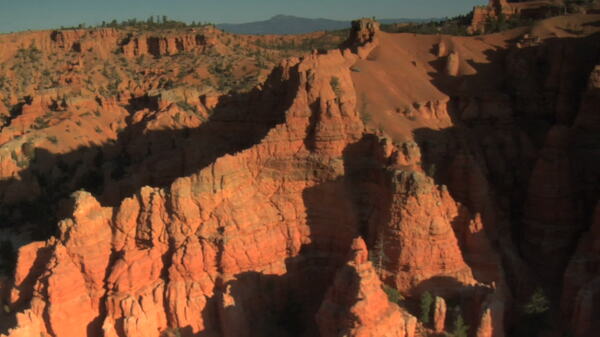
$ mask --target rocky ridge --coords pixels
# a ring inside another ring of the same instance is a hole
[[[393,125],[377,125],[384,107],[365,119],[365,104],[376,100],[363,79],[375,74],[377,62],[387,62],[386,45],[394,46],[395,37],[379,32],[376,22],[365,20],[356,23],[346,48],[284,60],[263,84],[241,101],[217,102],[209,122],[189,125],[200,130],[180,151],[173,138],[147,132],[164,124],[160,116],[176,113],[156,98],[140,99],[132,117],[149,139],[128,138],[126,144],[135,157],[150,152],[155,157],[136,166],[140,180],[139,189],[125,187],[112,197],[76,191],[54,238],[21,247],[14,279],[3,290],[14,322],[7,336],[159,336],[174,331],[183,336],[330,336],[342,331],[353,336],[426,336],[441,332],[460,314],[471,328],[471,335],[500,337],[518,321],[518,307],[537,281],[554,295],[561,290],[534,277],[537,272],[551,280],[568,264],[564,294],[579,294],[564,298],[565,326],[586,337],[594,326],[596,271],[578,263],[578,256],[594,260],[593,240],[595,224],[590,211],[597,199],[597,189],[583,183],[595,180],[597,169],[595,118],[597,48],[589,47],[594,35],[577,40],[544,42],[539,46],[503,46],[491,51],[494,36],[483,42],[449,38],[444,44],[445,53],[431,53],[441,42],[432,40],[417,47],[406,76],[439,64],[432,78],[420,77],[407,89],[394,81],[398,92],[434,85],[433,94],[408,93],[412,108],[394,107],[395,118],[411,128],[400,136]],[[415,320],[414,304],[426,290],[436,296],[432,326]],[[479,84],[486,72],[496,73],[505,66],[513,76]],[[398,305],[385,300],[382,283],[405,297]],[[205,136],[225,131],[243,135],[243,141]],[[484,44],[482,52],[493,61],[490,69],[473,61]],[[528,135],[522,120],[549,123]],[[557,252],[554,260],[539,260],[547,252]],[[585,156],[589,159],[574,166],[572,159]],[[575,257],[567,248],[580,242]],[[217,144],[209,151],[203,144]],[[563,55],[577,56],[578,63]],[[534,81],[542,73],[545,81]]]

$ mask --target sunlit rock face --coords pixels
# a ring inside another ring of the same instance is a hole
[[[29,202],[30,208],[11,207],[7,219],[27,219],[31,210],[45,210],[57,221],[34,223],[42,239],[19,246],[13,277],[0,280],[3,336],[202,336],[219,337],[306,336],[415,337],[449,333],[459,316],[477,337],[505,337],[524,318],[521,309],[536,288],[542,288],[549,298],[551,311],[566,317],[552,328],[572,331],[578,337],[591,337],[598,327],[598,173],[600,169],[597,113],[600,53],[597,33],[562,39],[542,34],[529,46],[523,29],[474,37],[428,36],[383,33],[375,20],[357,20],[341,49],[305,53],[283,59],[261,77],[259,85],[243,92],[202,91],[192,86],[161,87],[170,75],[156,75],[179,65],[160,62],[194,55],[229,54],[232,42],[253,51],[258,37],[233,36],[214,30],[176,34],[139,34],[123,42],[120,30],[66,31],[36,35],[41,53],[72,51],[81,56],[69,63],[70,70],[85,69],[91,47],[102,60],[113,60],[111,48],[118,45],[124,62],[139,62],[149,81],[133,78],[110,87],[117,95],[86,92],[74,97],[72,88],[86,82],[85,77],[62,78],[67,89],[1,97],[0,112],[8,121],[0,133],[0,197],[7,206]],[[422,320],[419,304],[426,292],[433,298],[428,323]],[[535,29],[556,29],[551,18]],[[0,51],[0,59],[11,58],[9,51]],[[50,110],[61,118],[44,119]],[[144,63],[147,56],[159,63]]]

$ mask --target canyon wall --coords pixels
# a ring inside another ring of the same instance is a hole
[[[14,277],[0,283],[7,326],[5,336],[248,336],[430,336],[452,329],[452,322],[464,318],[472,337],[505,337],[524,315],[519,311],[537,286],[549,293],[552,314],[560,311],[566,319],[545,327],[573,331],[579,337],[590,336],[598,324],[597,212],[599,163],[597,106],[600,53],[597,34],[574,39],[550,39],[531,46],[518,40],[520,32],[482,38],[396,36],[380,32],[376,21],[356,21],[344,48],[284,59],[255,90],[238,95],[206,96],[184,89],[135,96],[130,100],[102,97],[61,102],[54,96],[33,96],[13,122],[28,118],[58,102],[57,112],[70,106],[92,106],[104,120],[104,140],[73,156],[91,163],[75,172],[83,176],[95,161],[101,165],[102,189],[75,192],[61,205],[56,234],[19,247]],[[49,187],[41,177],[61,177],[56,157],[37,153],[36,170],[21,169],[23,155],[34,150],[23,139],[6,148],[0,169],[9,177],[21,175],[1,191],[4,199],[43,195]],[[203,47],[206,41],[191,34],[173,38],[134,37],[122,46],[124,54],[133,57],[149,54],[162,57]],[[56,34],[48,48],[72,48],[81,31]],[[417,319],[420,299],[428,292],[434,299],[430,324]],[[198,117],[182,115],[178,96],[197,107]],[[113,30],[101,31],[105,39],[113,39]],[[118,158],[125,173],[111,166]]]

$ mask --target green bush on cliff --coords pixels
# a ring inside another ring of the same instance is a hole
[[[523,307],[524,313],[528,315],[534,315],[543,314],[550,309],[550,303],[546,296],[544,292],[541,288],[535,290],[530,299]]]
[[[421,295],[420,303],[421,313],[420,320],[425,324],[430,323],[431,309],[434,300],[433,297],[430,292],[426,291]]]
[[[340,81],[338,77],[334,76],[333,76],[330,81],[330,85],[336,96],[339,99],[342,93],[342,91],[340,85]]]
[[[469,326],[465,324],[464,320],[459,310],[458,313],[455,319],[453,326],[452,336],[455,337],[466,337],[468,336],[468,332]]]
[[[519,337],[538,336],[539,332],[548,326],[548,313],[550,309],[550,302],[542,289],[537,288],[526,303],[521,308],[522,315],[512,330],[512,336]]]
[[[448,18],[420,23],[396,24],[382,25],[381,29],[386,32],[399,33],[429,34],[427,35],[436,34],[461,35],[467,35],[467,28],[470,26],[472,18],[472,12],[465,15],[460,15],[452,18]]]
[[[387,296],[389,301],[397,304],[401,301],[405,299],[404,298],[400,292],[394,288],[384,284],[383,289]]]

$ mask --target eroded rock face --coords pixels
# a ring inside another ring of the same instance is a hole
[[[488,22],[502,18],[507,19],[516,16],[524,18],[538,18],[545,15],[551,14],[558,15],[557,5],[564,4],[561,0],[550,2],[546,2],[531,0],[519,1],[497,0],[489,0],[488,6],[474,6],[472,22],[468,30],[472,33],[484,33]]]
[[[431,55],[436,41],[415,44],[423,60],[396,54],[389,58],[380,41],[387,41],[394,50],[414,37],[385,35],[371,19],[354,23],[349,48],[284,60],[261,86],[239,99],[181,88],[148,92],[130,82],[119,89],[138,98],[71,98],[56,92],[23,101],[14,125],[29,125],[51,108],[61,113],[75,106],[97,109],[109,140],[114,140],[121,122],[132,123],[134,130],[101,154],[134,162],[131,177],[105,169],[102,193],[75,192],[54,237],[21,247],[13,282],[2,292],[16,321],[8,336],[160,336],[164,333],[218,337],[307,336],[406,336],[443,332],[448,311],[444,303],[458,303],[473,334],[479,337],[502,337],[512,312],[511,293],[522,294],[531,283],[531,265],[552,280],[567,262],[563,308],[578,336],[587,337],[596,327],[598,289],[595,244],[597,220],[586,234],[591,203],[597,203],[597,73],[579,51],[595,51],[587,41],[553,42],[506,52],[472,40],[448,41],[447,52]],[[412,108],[374,111],[408,120],[380,125],[376,132],[361,113],[361,96],[380,97],[380,89],[369,91],[369,77],[362,93],[356,90],[364,74],[385,77],[376,65],[398,59],[431,76],[396,86]],[[123,45],[125,56],[167,56],[220,43],[190,36],[135,37]],[[435,295],[433,330],[423,327],[405,309],[389,302],[381,286],[385,283],[405,297],[408,308],[425,290]],[[22,139],[1,152],[0,173],[16,178],[33,148],[45,140],[35,138],[31,144]],[[44,187],[34,179],[26,186],[14,181],[3,192],[3,202],[40,194]],[[63,177],[51,156],[40,157],[35,169],[22,175]],[[57,34],[47,48],[76,48],[80,34]],[[520,118],[558,122],[532,133]],[[426,66],[451,50],[447,69]],[[476,72],[499,74],[508,69],[512,75],[490,81]],[[102,162],[103,157],[87,153],[86,162]],[[566,248],[579,242],[574,257]],[[350,69],[358,62],[365,66],[362,72]],[[85,67],[85,61],[74,61],[71,68]],[[112,30],[97,32],[108,39]],[[12,139],[26,128],[6,136]],[[193,109],[195,117],[183,111]]]
[[[342,336],[363,337],[377,336],[400,337],[415,337],[416,318],[389,301],[384,291],[374,268],[368,260],[367,244],[360,238],[353,241],[349,261],[337,273],[333,284],[328,291],[324,301],[321,306],[317,315],[317,320],[319,327],[320,336],[327,337]]]
[[[445,327],[446,315],[447,309],[445,300],[441,297],[436,297],[434,302],[433,323],[435,332],[440,333],[444,331]]]
[[[189,177],[178,179],[167,189],[146,187],[114,208],[104,208],[88,193],[74,194],[74,215],[60,223],[60,237],[39,246],[24,248],[18,271],[38,262],[42,250],[50,255],[41,275],[14,286],[15,301],[31,297],[31,307],[18,316],[18,325],[9,333],[13,337],[37,331],[62,336],[157,336],[169,328],[180,328],[184,336],[201,332],[238,337],[243,330],[251,336],[261,336],[275,325],[264,311],[284,312],[292,296],[301,300],[306,309],[290,318],[304,321],[302,316],[314,316],[316,309],[305,301],[321,297],[338,267],[342,264],[356,229],[351,203],[345,195],[344,185],[336,182],[344,173],[342,152],[347,145],[359,140],[363,126],[355,112],[353,91],[348,68],[355,56],[337,52],[287,61],[280,67],[277,90],[288,87],[292,95],[282,121],[270,130],[261,143],[240,153],[222,156],[205,169]],[[337,96],[329,84],[334,73],[344,96]],[[308,270],[317,266],[323,275],[315,279]],[[256,331],[248,330],[244,322],[250,322],[258,327]],[[267,90],[262,98],[270,101],[272,93]],[[308,282],[300,287],[297,282],[303,278]],[[266,291],[272,291],[270,296],[261,296]],[[302,248],[308,252],[298,256]],[[25,256],[36,257],[33,262]],[[332,228],[333,218],[338,225]]]
[[[458,53],[456,52],[452,52],[447,56],[446,63],[446,73],[451,76],[456,76],[459,74],[460,66],[460,57]]]
[[[170,36],[142,36],[132,39],[126,44],[122,46],[123,54],[129,57],[137,57],[145,55],[151,55],[155,57],[170,55],[175,55],[182,52],[191,52],[195,49],[203,49],[209,47],[206,43],[207,39],[204,35],[184,34],[186,35]]]
[[[421,289],[437,289],[440,294],[447,294],[465,285],[475,284],[471,269],[464,260],[452,223],[459,217],[459,210],[456,203],[447,191],[434,185],[431,179],[421,173],[404,171],[394,172],[390,219],[389,223],[383,228],[385,240],[386,254],[389,261],[388,274],[384,278],[390,277],[397,288],[404,292],[416,291],[420,293]]]

